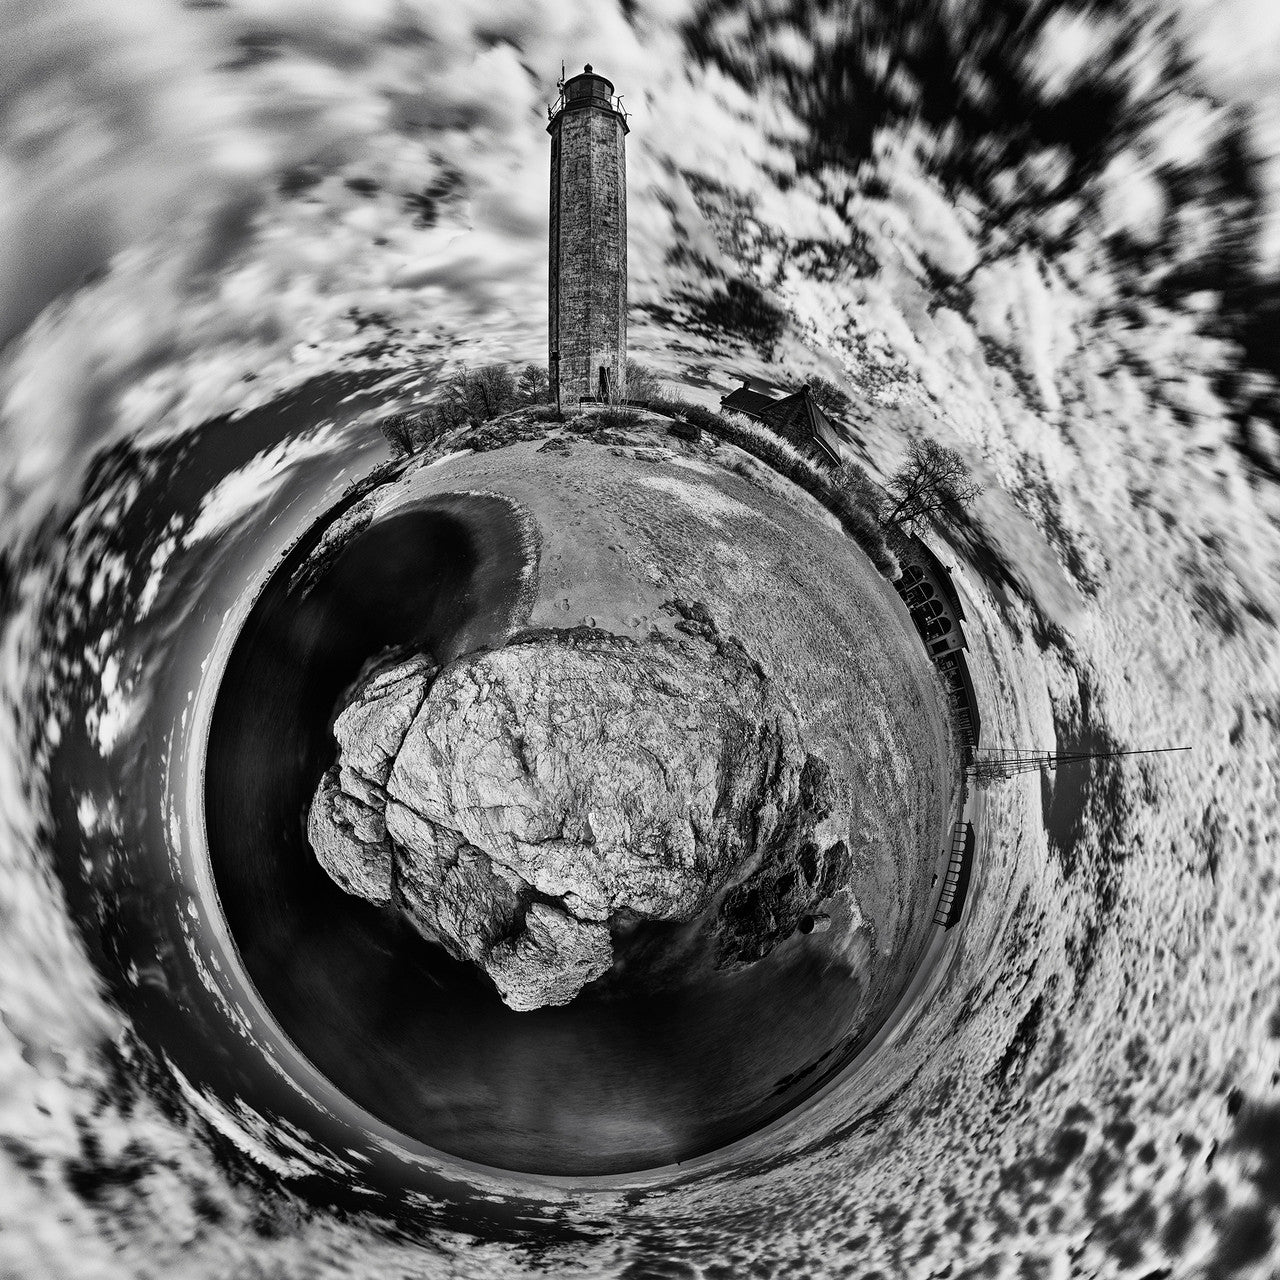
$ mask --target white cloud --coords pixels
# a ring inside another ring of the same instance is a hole
[[[0,208],[0,325],[24,334],[0,364],[0,424],[11,517],[33,523],[48,502],[67,498],[92,444],[122,431],[190,425],[244,400],[243,373],[255,373],[261,396],[307,375],[312,362],[295,359],[301,336],[327,349],[331,360],[362,344],[341,317],[352,306],[391,315],[423,354],[471,346],[531,359],[543,346],[547,142],[544,111],[561,60],[592,59],[616,79],[639,123],[662,125],[661,104],[646,104],[641,86],[661,86],[676,60],[674,36],[649,9],[643,44],[613,4],[526,3],[273,5],[185,10],[154,0],[104,8],[83,0],[56,0],[40,11],[18,7],[6,27],[11,52],[0,80],[16,136],[31,144],[5,150],[14,193]],[[441,224],[472,238],[458,260],[434,259],[402,201],[450,170],[458,193],[441,202]],[[272,193],[278,175],[313,161],[342,175],[315,189],[320,199],[280,200]],[[270,40],[272,56],[255,65],[229,70],[245,31]],[[29,323],[84,275],[111,263],[107,276]],[[382,190],[368,198],[342,186],[342,176],[374,177]],[[639,242],[646,239],[643,195],[636,202]],[[632,153],[646,146],[638,128]]]
[[[259,509],[282,488],[293,468],[305,459],[314,457],[339,446],[337,432],[325,429],[304,437],[292,437],[259,454],[249,463],[224,477],[205,495],[195,519],[185,532],[184,543],[188,546],[197,542],[221,536]]]

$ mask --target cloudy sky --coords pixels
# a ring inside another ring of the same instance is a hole
[[[697,8],[692,0],[421,4],[392,0],[213,4],[152,0],[108,7],[79,0],[8,0],[1,87],[4,146],[0,164],[0,324],[9,343],[0,375],[0,415],[15,449],[5,451],[10,502],[50,495],[52,475],[96,434],[184,425],[244,401],[243,373],[303,376],[353,333],[349,312],[377,313],[402,327],[420,349],[453,358],[538,358],[543,352],[547,143],[543,124],[560,66],[592,62],[613,77],[635,119],[629,145],[632,300],[642,304],[671,294],[670,249],[678,234],[691,254],[716,263],[724,254],[697,214],[681,173],[707,173],[729,187],[761,194],[763,220],[781,220],[767,202],[794,165],[793,144],[804,128],[775,84],[744,85],[687,57],[678,28]],[[1275,148],[1278,92],[1272,76],[1280,19],[1264,0],[1215,5],[1186,0],[1188,38],[1204,55],[1210,89],[1257,112],[1260,145]],[[721,14],[713,26],[744,61],[778,59],[802,72],[833,26],[827,17],[804,29],[764,2]],[[1117,20],[1091,16],[1050,23],[1035,75],[1062,83],[1105,54]],[[1113,167],[1112,218],[1138,220],[1151,214],[1147,155],[1126,155]],[[784,220],[794,237],[832,234],[830,210],[787,187]],[[1165,134],[1196,140],[1214,109],[1192,101]],[[766,24],[747,38],[748,16]]]

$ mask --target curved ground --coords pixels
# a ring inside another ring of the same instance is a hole
[[[219,897],[249,976],[287,1035],[345,1096],[410,1138],[481,1164],[579,1176],[653,1167],[704,1153],[750,1133],[799,1104],[876,1029],[907,979],[928,935],[955,774],[941,695],[910,621],[891,587],[810,497],[747,467],[734,449],[676,445],[649,431],[630,446],[582,440],[530,441],[412,467],[286,556],[250,614],[228,662],[210,729],[206,778],[207,833]],[[305,838],[304,815],[323,773],[335,760],[331,718],[367,660],[399,646],[428,651],[442,664],[526,630],[588,628],[621,636],[688,635],[672,600],[702,601],[722,637],[738,640],[793,709],[804,746],[831,770],[821,839],[849,846],[849,885],[825,899],[833,927],[807,936],[784,928],[765,957],[719,969],[706,961],[706,932],[696,923],[650,922],[615,940],[616,963],[565,1006],[514,1012],[478,968],[423,940],[398,911],[347,895],[321,869]],[[662,969],[657,989],[633,979]]]

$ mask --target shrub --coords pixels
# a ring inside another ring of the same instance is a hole
[[[621,429],[634,427],[639,424],[641,417],[639,412],[635,409],[624,405],[612,404],[605,406],[595,417],[600,426],[610,429]]]
[[[867,513],[877,524],[881,522],[886,502],[886,491],[870,477],[863,467],[853,461],[846,461],[837,468],[833,477],[833,486],[847,495],[853,504]]]
[[[715,414],[721,425],[721,433],[728,431],[730,440],[770,465],[815,495],[829,488],[830,483],[826,471],[803,452],[771,428],[739,414]]]
[[[686,421],[704,430],[723,435],[728,425],[724,420],[721,414],[696,404],[687,404],[682,415]]]
[[[552,404],[539,404],[528,412],[529,421],[540,422],[564,422],[564,415]]]
[[[651,398],[649,402],[650,410],[673,418],[684,416],[690,406],[689,402],[664,392]]]
[[[651,404],[662,397],[662,384],[657,374],[647,367],[632,360],[627,360],[624,373],[624,395],[627,400],[642,401]]]

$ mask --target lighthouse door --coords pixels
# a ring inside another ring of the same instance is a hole
[[[602,365],[599,369],[599,399],[606,402],[609,398],[609,377],[607,367]]]

